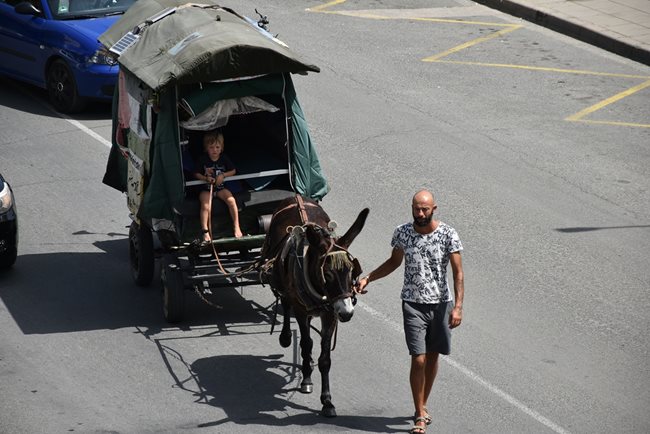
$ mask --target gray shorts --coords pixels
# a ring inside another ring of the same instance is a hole
[[[423,304],[403,301],[402,304],[406,342],[410,355],[415,355],[429,353],[439,353],[445,355],[450,354],[451,344],[451,332],[449,326],[449,315],[452,307],[450,302],[445,302],[437,304]]]

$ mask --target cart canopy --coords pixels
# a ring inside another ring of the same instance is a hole
[[[183,171],[179,139],[178,107],[182,101],[197,115],[216,100],[257,95],[279,95],[284,100],[288,126],[288,147],[291,184],[297,193],[319,200],[329,191],[291,79],[291,73],[319,72],[319,67],[309,63],[251,20],[207,0],[199,4],[188,3],[184,0],[138,0],[118,21],[98,39],[103,45],[118,57],[121,71],[119,86],[113,101],[113,143],[103,183],[127,193],[130,210],[139,218],[171,219],[185,197]],[[131,122],[123,115],[125,105],[131,112]]]
[[[172,83],[185,84],[286,72],[295,73],[319,72],[319,68],[304,59],[285,44],[261,28],[253,21],[236,13],[230,9],[221,7],[211,0],[203,0],[199,3],[189,3],[185,0],[137,0],[112,27],[99,37],[99,41],[108,49],[119,56],[119,64],[153,90],[158,90]]]

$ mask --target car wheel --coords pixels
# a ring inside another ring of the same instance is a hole
[[[170,323],[178,323],[183,319],[184,313],[184,285],[182,272],[180,269],[178,259],[170,255],[163,257],[161,272],[161,277],[163,289],[163,311],[166,321]]]
[[[47,88],[50,100],[56,110],[65,113],[72,113],[80,111],[85,106],[85,100],[79,95],[73,73],[66,63],[63,60],[59,59],[53,62],[48,69],[46,78]]]
[[[17,249],[14,247],[7,250],[0,254],[0,269],[8,269],[12,267],[16,261],[17,255]]]
[[[144,287],[149,286],[153,279],[155,261],[153,245],[153,236],[151,230],[144,225],[138,225],[135,221],[131,223],[129,231],[129,250],[131,274],[136,285]]]

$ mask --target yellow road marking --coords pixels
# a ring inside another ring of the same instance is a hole
[[[499,27],[517,27],[515,28],[523,27],[522,25],[514,24],[498,23],[490,22],[474,21],[455,19],[436,18],[426,17],[405,17],[400,19],[419,21],[438,22],[442,23],[465,24],[486,26]]]
[[[609,121],[601,121],[580,119],[578,120],[573,120],[573,122],[578,122],[590,124],[605,125],[623,126],[630,127],[650,128],[650,124],[631,123],[627,122]],[[568,118],[564,120],[569,120]]]
[[[624,98],[646,88],[650,87],[650,80],[647,81],[628,89],[602,101],[577,113],[566,118],[565,120],[570,121],[577,121],[590,114]],[[637,125],[643,125],[642,123]]]
[[[614,73],[598,72],[594,71],[580,70],[566,69],[546,67],[533,66],[510,64],[486,63],[484,62],[460,61],[442,60],[427,60],[431,58],[428,58],[423,61],[428,61],[440,63],[458,64],[493,67],[529,70],[573,74],[584,75],[605,76],[623,78],[630,78],[649,79],[650,76],[644,75],[637,75]]]
[[[327,9],[346,2],[348,0],[334,0],[327,3],[307,9],[308,12],[313,12],[344,15],[370,19],[385,20],[406,20],[489,26],[506,28],[482,37],[477,38],[435,55],[424,58],[423,62],[432,62],[506,68],[537,71],[623,78],[648,79],[650,76],[599,72],[546,67],[478,62],[439,60],[473,46],[512,32],[523,27],[523,25],[515,24],[493,23],[474,21],[420,17],[392,17],[349,11],[332,11]],[[650,128],[650,124],[635,123],[612,121],[599,121],[583,119],[582,118],[650,86],[649,80],[604,100],[575,114],[565,118],[565,121],[610,125]]]
[[[472,40],[463,44],[457,46],[438,54],[422,59],[422,61],[429,62],[436,61],[441,58],[475,45],[495,38],[502,35],[509,33],[518,29],[522,27],[521,25],[512,25],[512,27],[497,31],[489,35]]]
[[[306,10],[311,12],[330,13],[337,13],[337,11],[328,11],[324,10],[327,9],[333,6],[343,3],[348,0],[334,0],[332,1],[321,5],[306,9]]]

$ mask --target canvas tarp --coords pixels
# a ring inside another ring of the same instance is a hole
[[[275,75],[234,82],[214,83],[204,87],[201,92],[188,94],[187,99],[193,101],[197,110],[217,99],[251,95],[280,94],[284,91],[290,118],[291,145],[290,160],[292,181],[295,191],[307,197],[320,200],[328,193],[329,188],[322,172],[319,160],[310,137],[306,121],[289,74]],[[137,217],[142,218],[173,219],[173,208],[178,209],[184,198],[184,183],[181,158],[178,142],[177,96],[175,86],[162,91],[159,96],[160,111],[157,113],[151,149],[148,157],[151,169],[145,176],[144,196]],[[127,163],[114,142],[107,166],[104,183],[123,192],[127,191]],[[114,112],[118,102],[118,94],[114,101]],[[114,122],[113,138],[116,135]]]
[[[188,3],[184,0],[137,0],[112,27],[98,38],[105,47],[110,48],[130,31],[139,28],[137,41],[119,56],[120,66],[133,74],[154,90],[158,90],[170,84],[183,84],[255,76],[274,73],[294,73],[319,72],[319,68],[310,63],[274,37],[229,9],[219,7],[213,0],[201,0],[201,4]],[[176,8],[174,12],[150,24],[145,24],[148,20],[169,8]]]

